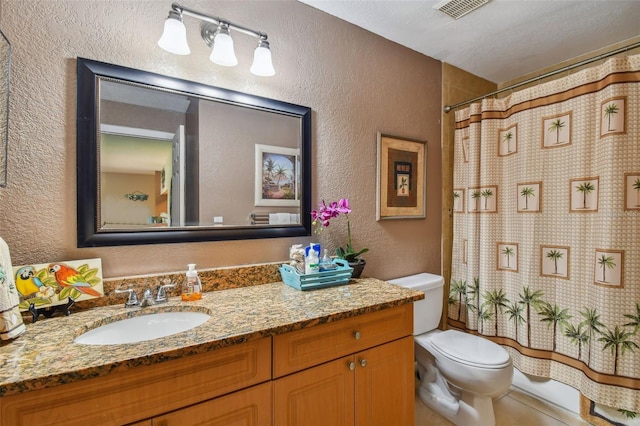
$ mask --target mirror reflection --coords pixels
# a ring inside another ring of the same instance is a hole
[[[296,188],[298,181],[296,161],[300,151],[301,118],[189,96],[165,92],[111,80],[99,79],[100,165],[100,228],[112,229],[138,227],[210,226],[238,226],[249,225],[262,215],[275,215],[289,217],[289,221],[281,224],[299,224],[300,204]]]
[[[92,245],[251,238],[308,235],[310,230],[309,217],[310,112],[308,108],[89,60],[78,59],[78,165],[79,169],[78,214],[79,246]],[[95,191],[79,182],[82,177],[91,178],[92,172],[95,180]],[[95,210],[83,207],[87,199],[95,199]],[[87,222],[91,215],[95,218],[90,230]],[[82,111],[93,104],[96,111]],[[92,155],[96,163],[92,169]]]

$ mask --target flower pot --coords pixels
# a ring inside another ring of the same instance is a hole
[[[354,269],[352,276],[352,278],[359,278],[362,273],[364,268],[366,264],[366,260],[362,259],[358,259],[357,261],[351,262],[348,263],[350,267]]]

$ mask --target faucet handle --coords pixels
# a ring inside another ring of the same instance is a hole
[[[165,280],[163,285],[159,286],[155,300],[157,303],[161,303],[166,302],[168,298],[167,297],[166,293],[167,289],[170,289],[176,287],[176,284],[167,279],[168,280]]]
[[[121,294],[122,293],[128,293],[128,298],[126,302],[125,303],[125,307],[131,307],[136,306],[139,304],[137,295],[133,289],[129,288],[130,289],[123,289],[125,290],[117,289],[116,288],[115,293]]]

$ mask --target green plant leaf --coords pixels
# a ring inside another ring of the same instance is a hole
[[[88,270],[82,274],[84,279],[86,280],[90,280],[92,278],[97,274],[98,270],[97,268],[93,268],[93,269]]]

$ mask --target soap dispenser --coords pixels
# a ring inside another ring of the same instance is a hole
[[[311,274],[319,272],[319,253],[315,249],[312,244],[310,244],[307,257],[305,259],[305,274]]]
[[[186,279],[183,284],[182,289],[181,299],[184,301],[189,301],[200,300],[202,297],[202,287],[201,282],[195,269],[196,264],[188,264],[188,270],[186,273]]]
[[[331,258],[328,253],[328,249],[324,249],[324,254],[320,261],[319,266],[320,273],[321,272],[330,271],[334,269],[335,269],[335,265],[333,263]]]

